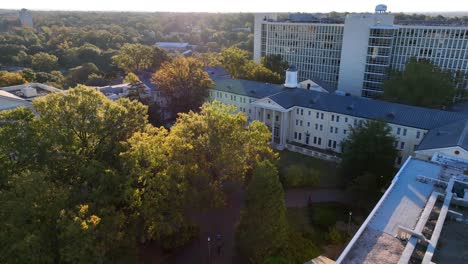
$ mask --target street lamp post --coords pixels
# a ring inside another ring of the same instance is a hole
[[[208,263],[211,263],[211,239],[208,235],[207,241],[208,245]]]
[[[352,213],[350,210],[349,212],[348,227],[348,231],[347,229],[348,232],[348,236],[350,233],[350,225],[351,221]]]

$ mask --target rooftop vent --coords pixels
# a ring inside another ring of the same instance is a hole
[[[25,87],[21,89],[22,94],[23,92],[24,97],[29,98],[37,96],[37,90],[34,88],[27,86],[29,87]]]
[[[393,119],[395,118],[395,113],[393,111],[388,113],[387,114],[386,116],[388,117],[386,118]]]
[[[256,94],[255,90],[250,90],[249,92],[252,94]]]
[[[227,88],[230,89],[233,87],[231,85],[227,85]]]
[[[353,102],[352,104],[348,105],[346,109],[350,111],[354,110],[355,106]]]

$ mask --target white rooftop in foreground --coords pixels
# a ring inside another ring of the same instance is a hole
[[[410,263],[419,263],[428,264],[440,261],[440,263],[468,263],[468,254],[464,254],[468,240],[468,160],[455,156],[450,153],[436,152],[430,157],[424,157],[429,160],[414,159],[410,157],[401,168],[384,194],[335,263],[380,263],[384,264],[391,263],[405,264]]]
[[[410,158],[401,169],[397,175],[386,193],[376,206],[370,216],[363,225],[362,232],[357,234],[350,243],[352,246],[344,257],[341,263],[398,263],[405,247],[402,241],[396,237],[399,226],[414,229],[434,188],[433,185],[423,183],[417,180],[418,175],[423,175],[428,178],[437,179],[441,172],[442,168],[439,164]]]

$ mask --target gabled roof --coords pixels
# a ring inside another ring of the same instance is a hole
[[[212,78],[215,82],[215,89],[217,90],[245,96],[256,98],[263,98],[275,94],[284,90],[285,89],[282,85],[272,84],[246,80],[237,79],[233,79],[225,77]]]
[[[202,69],[209,74],[210,78],[214,79],[222,77],[230,78],[230,74],[226,71],[224,67],[220,66],[216,66],[212,67],[206,67]]]
[[[368,119],[378,119],[386,121],[390,123],[429,130],[438,127],[454,122],[462,120],[468,120],[468,113],[457,113],[439,110],[399,104],[378,100],[369,99],[365,98],[322,93],[314,91],[301,89],[283,89],[281,92],[268,96],[274,101],[286,109],[296,106],[343,114]]]
[[[450,147],[458,146],[468,151],[468,120],[460,120],[460,121],[452,123],[430,130],[418,146],[417,150],[422,150],[443,148]]]

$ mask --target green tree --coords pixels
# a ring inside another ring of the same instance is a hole
[[[288,67],[288,62],[283,60],[282,56],[279,54],[270,54],[261,58],[261,64],[273,72],[279,74],[282,79],[286,78],[285,77],[285,72]]]
[[[159,88],[168,100],[168,109],[173,113],[187,112],[191,110],[197,110],[203,103],[208,94],[208,90],[213,87],[214,84],[207,73],[202,69],[203,65],[201,62],[193,58],[179,57],[172,61],[163,63],[162,67],[153,76],[153,82],[158,85]]]
[[[23,78],[23,77],[20,73],[16,73],[4,71],[0,71],[0,87],[5,86],[9,86],[23,84],[27,82],[27,80]]]
[[[428,60],[419,60],[413,57],[407,63],[403,72],[391,71],[387,80],[383,84],[384,93],[383,98],[387,100],[405,104],[427,107],[438,108],[450,105],[453,102],[456,90],[451,73],[440,68],[432,63]]]
[[[168,60],[168,56],[166,52],[158,47],[142,45],[143,44],[125,44],[112,58],[113,63],[119,67],[127,72],[133,72],[147,70],[156,70],[164,61]]]
[[[288,227],[286,217],[286,210],[284,198],[284,192],[278,177],[278,173],[276,167],[268,161],[264,161],[259,163],[247,188],[245,199],[245,206],[241,214],[241,217],[237,232],[237,244],[242,255],[248,258],[251,263],[263,263],[268,257],[277,255],[282,249],[286,247],[288,239]]]
[[[188,180],[193,183],[190,189],[196,192],[202,200],[207,199],[206,204],[223,202],[223,197],[220,191],[221,184],[225,181],[232,181],[243,182],[256,166],[258,160],[268,159],[274,161],[278,157],[269,146],[271,135],[268,129],[263,123],[255,121],[247,126],[247,117],[242,113],[238,113],[235,107],[226,105],[216,101],[212,103],[205,103],[201,108],[200,113],[191,112],[187,114],[180,114],[175,124],[171,129],[167,143],[171,152],[169,153],[172,163],[182,167]]]
[[[39,71],[44,71],[48,72],[57,68],[58,64],[58,58],[54,55],[49,54],[44,52],[40,52],[35,54],[32,56],[31,64],[33,69]]]
[[[140,80],[136,74],[135,76],[135,74],[131,72],[127,74],[123,81],[123,83],[126,83],[135,84],[139,82],[140,82]]]
[[[399,152],[395,147],[396,139],[391,133],[391,128],[383,121],[378,121],[370,120],[355,128],[350,127],[350,134],[348,138],[342,142],[343,150],[341,167],[342,173],[353,180],[362,174],[369,173],[378,177],[378,187],[381,188],[390,180],[393,174],[395,161]]]
[[[242,78],[245,74],[244,67],[250,59],[249,53],[236,47],[231,47],[222,50],[220,56],[220,60],[225,69],[230,73],[233,78]]]
[[[121,171],[119,154],[125,149],[122,144],[136,132],[143,130],[147,123],[146,107],[135,101],[121,99],[115,102],[108,100],[101,92],[83,86],[79,86],[64,93],[55,93],[38,99],[33,102],[37,117],[28,109],[22,108],[0,113],[0,119],[3,125],[0,129],[0,165],[2,166],[0,186],[0,201],[10,201],[0,211],[0,238],[8,244],[1,244],[2,256],[9,262],[28,262],[28,256],[38,256],[42,262],[79,263],[89,263],[97,260],[112,263],[123,263],[136,262],[136,224],[131,199],[133,191],[129,177]],[[14,235],[9,241],[5,237]],[[11,211],[16,205],[17,211]],[[17,243],[9,243],[15,239]]]

